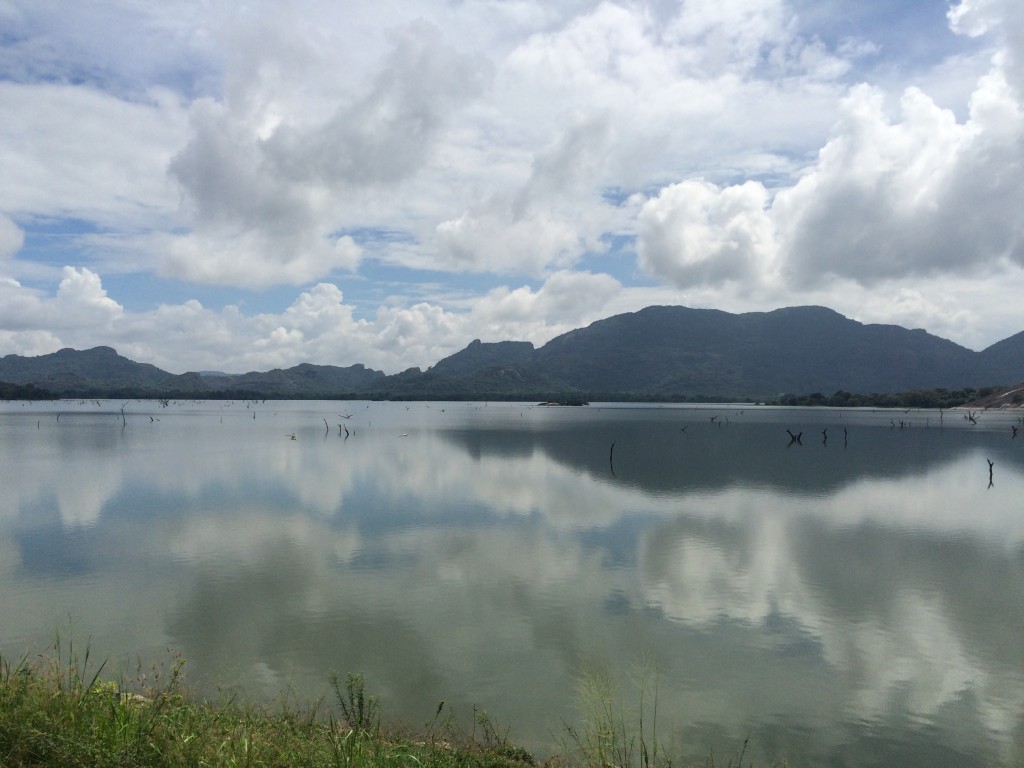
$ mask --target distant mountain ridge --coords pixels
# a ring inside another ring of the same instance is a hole
[[[61,396],[208,396],[300,398],[341,397],[443,399],[573,396],[664,399],[699,398],[761,401],[789,393],[836,392],[883,393],[942,387],[952,389],[1008,384],[1024,380],[1024,331],[977,352],[923,331],[892,325],[862,324],[824,307],[807,306],[738,314],[677,306],[653,306],[639,311],[613,316],[561,335],[537,349],[529,342],[508,341],[485,343],[477,340],[425,371],[415,368],[389,376],[359,364],[346,367],[304,364],[286,369],[230,375],[215,372],[174,374],[124,358],[107,346],[81,351],[67,349],[37,357],[6,356],[0,359],[0,382],[40,387]]]

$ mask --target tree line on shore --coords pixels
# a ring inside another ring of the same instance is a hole
[[[706,394],[666,396],[638,395],[634,393],[572,393],[542,392],[509,394],[500,392],[402,393],[383,392],[370,396],[365,393],[341,392],[329,396],[304,394],[284,396],[278,393],[261,393],[248,390],[226,390],[215,392],[158,391],[136,387],[108,389],[92,387],[79,392],[57,394],[33,384],[20,385],[0,382],[0,401],[51,401],[70,398],[99,399],[222,400],[296,400],[309,399],[425,401],[495,401],[537,402],[582,405],[592,402],[633,402],[712,403],[737,402],[733,399]],[[859,407],[943,409],[969,405],[1006,388],[1001,386],[918,389],[892,393],[857,393],[841,390],[829,395],[818,392],[806,394],[785,393],[774,399],[742,401],[766,405],[797,407]],[[1024,392],[1012,396],[1011,405],[1024,405]]]

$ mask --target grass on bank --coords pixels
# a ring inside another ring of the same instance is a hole
[[[252,766],[364,768],[528,768],[536,763],[528,753],[512,744],[483,712],[475,712],[471,730],[463,730],[439,703],[434,719],[419,734],[382,724],[377,700],[367,695],[361,675],[329,675],[339,717],[322,699],[305,708],[295,708],[284,699],[272,710],[227,701],[214,703],[197,700],[186,692],[183,676],[184,660],[175,656],[170,664],[137,671],[135,679],[113,682],[102,677],[106,662],[96,664],[87,645],[82,656],[58,637],[49,654],[14,662],[0,657],[0,768],[36,766],[70,768],[148,768],[212,766]],[[565,753],[544,763],[549,768],[670,768],[673,764],[657,746],[656,733],[644,732],[644,697],[637,728],[629,725],[623,711],[612,705],[608,689],[598,685],[588,690],[593,707],[584,726],[566,729]],[[656,694],[649,717],[656,723]],[[742,753],[730,766],[743,764]],[[715,768],[713,757],[705,765]]]

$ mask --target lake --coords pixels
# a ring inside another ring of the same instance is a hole
[[[675,755],[702,765],[710,752],[724,765],[749,741],[744,760],[806,766],[1002,766],[1024,760],[1024,425],[1021,412],[984,412],[972,423],[963,412],[764,408],[747,405],[543,407],[514,403],[62,401],[0,404],[0,654],[9,659],[47,650],[58,631],[107,661],[112,676],[181,653],[190,688],[203,696],[305,702],[330,694],[328,673],[363,673],[386,718],[419,727],[432,719],[440,701],[469,729],[478,710],[539,757],[558,751],[586,712],[583,691],[608,679],[625,711],[639,706],[638,678],[646,682],[645,734],[654,723],[651,694],[657,692],[657,739]]]

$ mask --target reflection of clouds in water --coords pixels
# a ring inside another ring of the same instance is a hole
[[[978,604],[970,589],[957,590],[955,575],[945,584],[933,581],[934,564],[917,562],[924,555],[942,558],[931,543],[922,547],[912,528],[877,531],[877,537],[896,541],[891,551],[879,551],[872,540],[864,542],[836,540],[832,526],[837,522],[830,507],[820,511],[829,521],[806,532],[799,517],[759,513],[755,509],[771,509],[740,491],[730,502],[732,524],[679,519],[651,528],[643,542],[639,568],[647,601],[675,622],[712,631],[723,621],[738,622],[755,638],[759,628],[790,618],[799,634],[814,639],[826,662],[848,681],[852,695],[847,708],[865,720],[885,721],[893,716],[895,701],[913,717],[933,716],[968,692],[973,695],[981,719],[994,733],[1010,734],[1024,708],[1024,687],[1012,668],[1000,670],[999,649],[975,647],[975,638],[965,634],[965,617]],[[806,547],[828,551],[828,568],[841,572],[843,590],[856,591],[867,581],[870,598],[860,607],[844,604],[845,597],[829,589]],[[975,557],[1007,558],[1001,547],[974,552]],[[1002,612],[1000,620],[1018,624],[1023,608],[1018,606],[1012,616]],[[844,517],[841,504],[837,521],[857,525],[859,520]]]
[[[56,492],[63,520],[92,525],[118,492],[159,494],[191,504],[216,491],[219,503],[274,494],[291,496],[297,507],[329,516],[339,516],[358,484],[371,488],[379,500],[392,500],[424,519],[444,514],[452,502],[479,505],[493,515],[543,515],[550,526],[561,530],[607,528],[622,519],[625,511],[670,516],[683,505],[689,513],[726,517],[743,514],[728,474],[719,476],[720,487],[680,487],[669,493],[648,493],[645,485],[619,483],[608,471],[607,447],[586,445],[591,438],[516,432],[481,440],[482,449],[470,439],[426,431],[398,440],[398,430],[360,431],[350,441],[316,427],[300,430],[298,441],[287,440],[284,431],[294,420],[262,414],[250,425],[243,417],[232,426],[218,424],[211,413],[192,429],[169,429],[163,424],[135,424],[100,451],[68,451],[61,461],[61,478],[55,478],[47,462],[18,462],[20,476],[0,505],[0,518],[12,519],[34,501]],[[1024,540],[1024,519],[997,503],[1000,496],[982,494],[988,471],[979,452],[980,470],[960,455],[934,457],[930,469],[888,480],[852,474],[843,485],[807,497],[757,485],[757,501],[779,514],[816,514],[823,501],[829,505],[828,519],[841,526],[871,516],[897,526],[947,527],[952,530],[984,530],[1001,540]],[[769,452],[790,477],[804,459],[793,452]],[[1007,462],[998,461],[998,482],[1020,484],[1021,478]],[[723,458],[699,469],[699,477],[709,478],[729,463]],[[895,440],[886,430],[880,430],[871,440]],[[625,440],[618,461],[625,465],[630,455]],[[965,516],[958,500],[964,500],[977,514]],[[687,465],[682,461],[672,473],[686,477]],[[808,465],[806,475],[820,475],[823,467]],[[834,470],[857,462],[853,458],[827,467]],[[17,461],[12,443],[3,452]],[[710,445],[720,436],[709,435]]]
[[[453,497],[484,506],[492,514],[518,516],[540,514],[553,529],[568,530],[609,526],[622,518],[624,508],[649,503],[633,491],[604,487],[582,480],[577,473],[546,458],[542,452],[523,457],[475,461],[465,453],[448,448],[435,456],[437,463],[411,462],[406,471],[396,471],[394,478],[402,483],[389,483],[388,487],[431,501],[443,503]]]
[[[974,451],[957,461],[947,463],[923,477],[909,477],[902,481],[875,482],[863,480],[839,493],[829,501],[830,519],[837,525],[850,525],[868,521],[900,528],[915,529],[932,533],[960,533],[985,539],[987,543],[1017,547],[1024,541],[1024,517],[1019,513],[1019,509],[1005,503],[1005,497],[987,492],[988,475],[983,452]],[[1024,490],[1024,477],[1009,465],[1001,468],[1001,482]]]
[[[310,427],[291,442],[276,423],[249,434],[244,427],[205,441],[184,430],[166,434],[137,431],[96,451],[70,451],[62,459],[64,490],[55,489],[51,463],[20,460],[18,481],[0,503],[0,520],[29,529],[36,509],[55,502],[62,519],[91,524],[94,532],[81,540],[93,585],[131,583],[160,628],[190,659],[191,666],[272,692],[297,680],[323,682],[325,670],[355,664],[398,698],[409,699],[412,717],[431,712],[438,686],[483,705],[488,690],[499,690],[507,707],[529,710],[532,698],[560,702],[581,654],[633,659],[646,643],[682,676],[674,695],[695,719],[719,718],[740,730],[766,713],[825,707],[831,719],[886,720],[896,712],[926,719],[967,694],[987,728],[1005,734],[1024,705],[1018,638],[1024,631],[1024,592],[1016,557],[1024,531],[1006,496],[1022,478],[997,457],[997,493],[984,493],[987,475],[982,453],[942,454],[902,477],[857,475],[805,494],[762,484],[671,487],[621,483],[609,473],[607,443],[593,449],[560,434],[552,447],[522,434],[480,445],[422,430],[360,429],[349,441]],[[80,611],[114,625],[119,620],[114,599],[71,587]],[[822,470],[807,453],[779,452],[775,459],[790,479]],[[21,553],[0,536],[0,575],[18,577]],[[648,455],[622,451],[621,474]],[[686,681],[706,673],[708,689],[688,691]],[[710,687],[729,674],[740,676],[725,693]],[[756,700],[737,702],[751,684],[759,690]],[[18,462],[9,444],[0,455]],[[85,501],[73,516],[61,511]],[[688,664],[712,667],[695,674]]]
[[[338,561],[337,551],[354,552],[352,536],[311,518],[306,526],[289,521],[286,529],[237,516],[231,523],[251,529],[225,552],[217,540],[231,528],[185,533],[189,556],[198,558],[171,614],[169,630],[196,670],[214,671],[232,684],[256,686],[260,695],[271,695],[283,684],[302,678],[318,691],[331,667],[366,672],[375,692],[394,691],[392,714],[418,717],[435,705],[435,691],[451,697],[467,697],[465,707],[480,703],[481,684],[508,677],[503,687],[508,700],[527,697],[558,683],[550,668],[537,658],[526,665],[510,662],[535,646],[535,613],[544,614],[541,604],[554,586],[576,577],[580,559],[537,530],[494,529],[462,530],[428,529],[384,533],[365,545],[379,558],[369,568],[356,556],[347,564]],[[587,581],[596,593],[602,589],[599,564],[591,563]],[[531,681],[532,694],[521,680]],[[420,688],[409,691],[410,680]]]
[[[34,465],[27,462],[17,462],[17,481],[4,482],[4,492],[0,501],[0,520],[16,521],[25,519],[26,510],[52,503],[61,523],[68,527],[86,527],[98,521],[106,504],[120,491],[124,483],[123,469],[121,465],[93,457],[61,467],[59,478],[54,476],[52,466],[45,464]],[[0,460],[9,466],[9,456],[4,456]]]
[[[702,540],[699,535],[683,535],[676,539],[662,538],[663,531],[659,532],[657,543],[648,539],[646,551],[641,555],[640,571],[647,577],[646,590],[649,601],[663,610],[668,618],[696,625],[717,621],[724,617],[756,624],[773,612],[800,616],[802,606],[811,598],[792,559],[784,525],[780,520],[760,519],[751,529],[742,532],[743,541],[733,541],[734,548],[723,547],[721,542]]]
[[[99,520],[106,505],[122,488],[124,483],[123,466],[109,462],[89,462],[75,463],[62,470],[62,476],[58,484],[50,480],[49,487],[55,494],[62,523],[68,527],[84,527],[93,525]]]
[[[769,514],[786,519],[814,518],[837,530],[870,522],[898,530],[915,530],[937,534],[960,534],[984,539],[987,543],[1017,547],[1024,541],[1024,517],[1017,508],[1006,503],[1006,495],[987,493],[988,474],[982,451],[972,451],[965,457],[941,463],[925,475],[912,475],[898,479],[861,478],[826,495],[802,497],[768,489],[731,488],[714,495],[694,493],[680,495],[679,502],[691,516],[727,520],[740,525],[753,513],[757,515]],[[1003,483],[1008,489],[1017,488],[1024,492],[1024,474],[1006,465]]]
[[[173,555],[208,561],[199,574],[223,569],[227,557],[244,571],[279,557],[272,552],[283,547],[302,552],[303,568],[261,576],[260,594],[288,595],[246,620],[253,636],[316,635],[331,617],[363,616],[376,627],[380,610],[401,618],[405,637],[454,688],[477,685],[476,677],[504,652],[514,654],[541,641],[539,619],[557,608],[559,631],[578,641],[593,631],[592,608],[622,588],[621,575],[601,567],[599,555],[537,528],[458,530],[439,528],[395,529],[368,541],[307,518],[239,517],[215,526],[203,521],[189,525],[171,545]],[[803,536],[791,534],[798,523],[763,514],[750,528],[719,527],[707,537],[689,529],[654,528],[641,539],[638,568],[643,577],[641,600],[674,621],[711,630],[728,620],[746,639],[737,645],[765,643],[765,626],[793,620],[790,632],[813,640],[827,663],[848,681],[852,692],[846,708],[867,721],[891,718],[895,700],[916,718],[932,715],[967,691],[973,691],[981,719],[995,732],[1005,733],[1013,724],[1005,703],[1007,694],[1024,708],[1020,686],[1009,686],[968,651],[945,604],[958,597],[925,590],[910,572],[905,588],[896,588],[885,602],[860,615],[836,615],[836,597],[814,586],[801,567]],[[204,660],[231,647],[238,639],[208,626],[189,635],[190,650]],[[206,604],[188,611],[199,617],[212,610],[230,615],[242,587],[219,590],[208,585],[200,591]],[[268,662],[263,648],[262,657],[276,684],[296,673],[295,660],[284,651]],[[378,574],[349,567],[366,546],[376,550]],[[495,628],[488,649],[481,649],[480,627]],[[568,602],[554,596],[569,583],[574,597]],[[752,498],[743,506],[752,518],[758,509]],[[202,646],[219,647],[220,651],[202,651]],[[626,645],[615,652],[628,655]]]
[[[205,561],[215,561],[223,564],[230,560],[240,566],[259,564],[263,559],[263,553],[268,542],[287,540],[303,551],[322,552],[325,544],[339,562],[348,563],[361,549],[361,538],[356,532],[325,529],[323,524],[305,515],[295,514],[285,516],[267,511],[253,510],[224,516],[194,516],[186,519],[170,533],[166,548],[171,557],[194,563]]]
[[[311,436],[303,441],[292,441],[282,432],[279,439],[273,440],[261,434],[236,446],[219,443],[205,448],[177,450],[173,447],[168,450],[168,461],[161,466],[142,460],[133,463],[133,478],[149,489],[188,498],[199,498],[215,489],[245,496],[257,496],[261,493],[288,493],[305,508],[326,515],[334,514],[341,505],[359,466],[368,463],[355,450],[347,454],[325,449],[322,440]]]
[[[896,591],[891,602],[892,617],[888,623],[874,622],[850,623],[842,628],[850,650],[857,655],[855,659],[830,653],[830,660],[846,670],[857,669],[854,683],[855,701],[861,711],[879,716],[897,694],[904,695],[906,706],[915,714],[933,713],[961,692],[974,688],[984,695],[988,674],[971,659],[962,642],[951,629],[954,623],[944,610],[941,597],[912,589]],[[826,650],[836,648],[838,644],[828,638],[825,643]]]

